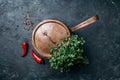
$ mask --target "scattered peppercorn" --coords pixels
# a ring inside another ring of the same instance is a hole
[[[27,30],[28,30],[32,29],[34,24],[31,19],[29,15],[25,15],[27,16],[24,16],[25,21],[23,23],[25,27],[23,28]]]

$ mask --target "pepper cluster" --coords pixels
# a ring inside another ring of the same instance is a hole
[[[23,57],[27,55],[28,49],[28,43],[24,41],[23,43],[22,41],[23,54],[22,52],[21,57]],[[31,48],[31,53],[35,61],[40,64],[41,63],[43,62],[43,59],[37,55],[35,53]]]

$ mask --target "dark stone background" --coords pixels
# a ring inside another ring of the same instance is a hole
[[[120,1],[118,0],[0,0],[0,80],[120,80]],[[30,51],[26,57],[19,57],[22,52],[21,42],[26,41],[30,44],[30,48],[32,48],[31,39],[32,30],[28,31],[24,29],[23,21],[24,23],[24,16],[29,14],[34,24],[33,28],[34,27],[42,20],[50,18],[57,19],[63,22],[70,27],[72,27],[92,16],[97,14],[99,17],[99,21],[87,27],[77,31],[74,33],[77,34],[83,37],[86,41],[85,49],[85,53],[88,57],[91,63],[83,68],[82,68],[68,72],[69,73],[61,73],[51,68],[50,67],[48,60],[44,58],[46,63],[45,65],[40,65],[35,62],[32,57],[30,53]]]

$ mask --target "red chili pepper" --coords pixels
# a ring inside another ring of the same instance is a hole
[[[28,50],[28,46],[27,42],[23,41],[25,42],[22,42],[23,54],[22,52],[21,57],[23,57],[27,54]]]
[[[35,54],[36,53],[32,50],[31,49],[31,53],[35,61],[40,64],[40,62],[41,64],[43,60],[41,59],[43,58],[41,58]]]

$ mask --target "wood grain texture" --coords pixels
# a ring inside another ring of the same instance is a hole
[[[45,57],[51,57],[50,53],[50,49],[56,46],[60,41],[61,40],[65,38],[66,37],[70,36],[70,33],[67,27],[61,22],[57,20],[53,20],[49,19],[50,20],[45,20],[39,23],[34,30],[32,34],[32,42],[33,46],[37,51],[38,53]]]

